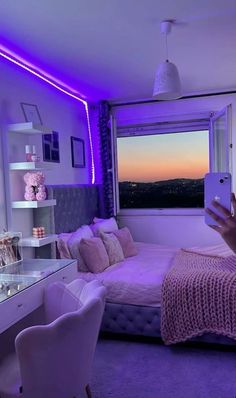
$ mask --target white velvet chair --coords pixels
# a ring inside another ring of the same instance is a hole
[[[105,303],[105,288],[96,281],[86,283],[82,280],[76,280],[67,285],[57,282],[47,288],[45,294],[45,309],[47,324],[29,327],[18,334],[15,341],[16,354],[5,358],[0,365],[0,398],[77,398],[84,397],[86,391],[88,398],[92,397],[89,385],[91,377],[93,359]]]

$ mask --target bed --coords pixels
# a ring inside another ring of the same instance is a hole
[[[160,303],[162,282],[165,275],[169,269],[178,249],[159,245],[136,242],[135,244],[138,250],[138,255],[125,259],[125,261],[111,266],[105,271],[100,274],[84,273],[79,272],[78,276],[88,281],[95,278],[101,280],[103,284],[107,287],[107,301],[101,328],[104,333],[129,334],[143,336],[161,337],[160,331],[161,315]],[[39,225],[45,225],[48,233],[57,233],[57,234],[74,231],[82,225],[91,223],[93,217],[101,214],[99,195],[99,186],[48,186],[48,199],[57,199],[57,206],[51,209],[49,214],[42,207],[41,212],[37,212],[35,222]],[[225,336],[217,335],[211,333],[192,339],[195,341],[203,341],[209,343],[217,343],[231,345],[235,345],[236,341]],[[55,255],[55,247],[50,254]],[[154,267],[158,271],[153,273]],[[123,288],[119,289],[122,283]],[[76,202],[80,206],[75,206]]]

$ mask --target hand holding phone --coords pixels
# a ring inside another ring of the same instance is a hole
[[[205,224],[212,226],[219,226],[221,220],[225,220],[226,218],[231,216],[231,177],[230,173],[225,172],[225,173],[220,172],[216,173],[208,173],[205,175],[204,186],[204,199],[205,207],[214,213],[217,216],[213,218],[209,212],[205,211]],[[215,207],[213,204],[214,201]]]
[[[216,225],[210,225],[210,227],[219,233],[225,242],[236,256],[236,200],[235,195],[233,192],[231,195],[231,201],[233,209],[233,214],[230,214],[229,210],[228,210],[220,205],[219,203],[215,202],[214,205],[214,211],[213,211],[208,208],[206,210],[207,213],[217,222]],[[221,216],[216,215],[216,209],[220,210]],[[222,214],[224,215],[222,218]]]

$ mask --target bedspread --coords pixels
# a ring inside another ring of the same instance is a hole
[[[138,252],[136,256],[126,258],[125,260],[111,266],[104,271],[96,274],[83,272],[78,272],[78,277],[88,281],[94,280],[95,279],[100,281],[107,289],[107,301],[115,303],[129,304],[146,306],[159,307],[161,299],[161,289],[163,278],[170,267],[173,259],[176,253],[177,249],[150,243],[139,243],[135,242]]]
[[[162,287],[162,295],[161,332],[162,338],[166,344],[171,344],[185,341],[193,337],[201,335],[205,333],[212,333],[221,334],[236,339],[236,256],[223,257],[196,253],[182,249],[177,253],[172,266],[166,275]]]

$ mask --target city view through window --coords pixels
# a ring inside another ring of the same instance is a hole
[[[118,173],[119,188],[120,208],[199,208],[204,207],[204,175],[208,172],[209,166],[209,155],[208,130],[204,131],[151,135],[123,137],[117,139]]]

